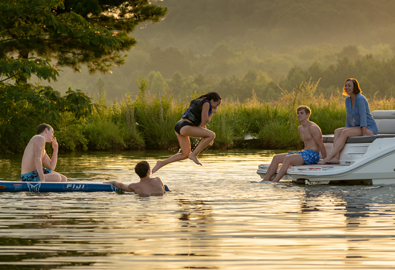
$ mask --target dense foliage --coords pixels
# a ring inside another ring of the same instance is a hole
[[[91,113],[93,104],[84,91],[68,89],[64,96],[49,86],[41,85],[42,80],[55,81],[59,75],[57,66],[71,66],[75,69],[79,69],[81,64],[86,64],[91,72],[98,70],[104,72],[109,71],[112,66],[117,65],[123,62],[120,52],[128,50],[134,43],[134,39],[127,35],[138,22],[149,20],[156,21],[165,13],[166,9],[160,7],[154,12],[149,11],[153,6],[146,1],[136,0],[137,8],[123,4],[119,1],[111,7],[116,11],[118,6],[126,7],[121,13],[127,17],[136,10],[138,14],[150,13],[142,19],[135,19],[136,23],[131,23],[129,19],[125,21],[109,22],[111,29],[96,22],[91,22],[71,9],[67,10],[62,0],[19,0],[15,1],[1,1],[0,6],[0,137],[2,141],[0,152],[17,152],[22,150],[30,137],[34,135],[36,126],[42,122],[48,122],[56,128],[65,129],[69,125],[71,136],[80,138],[80,128],[78,124]],[[28,81],[33,77],[41,80],[38,84],[33,84]],[[127,25],[124,30],[121,25]],[[120,32],[113,31],[120,28]],[[100,16],[100,12],[95,15]]]
[[[313,120],[322,125],[324,133],[332,133],[335,128],[343,125],[344,107],[340,92],[346,78],[355,77],[359,80],[364,94],[372,101],[372,109],[394,108],[387,101],[393,102],[395,61],[394,50],[395,2],[388,0],[335,0],[331,1],[255,0],[238,1],[228,0],[165,0],[161,1],[135,0],[21,0],[11,1],[5,0],[0,3],[0,137],[3,142],[0,152],[21,152],[40,121],[54,125],[62,150],[155,149],[168,149],[177,147],[177,141],[173,131],[174,125],[190,99],[203,92],[218,91],[226,101],[210,125],[217,134],[215,148],[244,147],[243,136],[250,133],[261,138],[254,143],[256,147],[279,148],[298,147],[300,143],[295,128],[294,105],[304,103],[313,107]],[[72,89],[82,89],[98,99],[94,102],[82,91]],[[136,85],[135,81],[140,75],[145,77]],[[126,58],[126,53],[132,46],[136,46]],[[114,102],[107,105],[106,97]],[[154,26],[148,22],[162,22]],[[59,78],[60,68],[64,71]]]
[[[300,84],[304,80],[309,81],[308,72],[315,81],[319,78],[315,75],[321,74],[322,81],[319,85],[319,92],[330,94],[342,87],[345,77],[355,77],[367,83],[362,85],[363,89],[372,93],[378,92],[381,97],[394,95],[388,86],[393,82],[385,70],[391,63],[390,59],[394,58],[395,2],[390,0],[377,1],[371,0],[339,0],[327,1],[305,0],[298,1],[290,0],[247,0],[243,1],[221,0],[214,1],[206,0],[162,0],[155,3],[169,8],[169,12],[161,23],[157,25],[145,24],[133,33],[139,42],[129,54],[124,67],[113,69],[114,73],[106,75],[98,74],[90,80],[86,80],[87,71],[77,75],[67,70],[58,85],[61,90],[62,84],[84,89],[92,96],[100,91],[97,85],[100,79],[102,90],[107,90],[107,98],[121,100],[126,93],[136,97],[139,91],[134,82],[138,75],[149,78],[148,91],[154,94],[173,94],[174,98],[188,100],[193,92],[216,89],[224,96],[242,100],[250,97],[253,89],[259,98],[267,101],[279,98],[281,91],[277,86],[289,89]],[[338,67],[340,61],[346,56],[353,65],[367,64],[366,58],[371,56],[375,66],[369,66],[366,72],[361,69],[366,66],[348,69],[348,66]],[[329,69],[337,69],[332,74]],[[296,74],[303,70],[304,75]],[[379,77],[371,76],[380,73]],[[368,80],[358,77],[365,76]]]
[[[126,150],[145,149],[178,151],[179,146],[174,131],[174,125],[188,106],[188,102],[176,102],[171,95],[153,97],[146,92],[148,81],[144,78],[137,83],[141,89],[136,100],[129,95],[119,102],[107,103],[104,92],[101,99],[96,101],[97,109],[87,116],[76,120],[74,113],[63,112],[55,129],[55,134],[60,144],[61,151],[92,150]],[[315,122],[321,127],[323,134],[332,134],[336,128],[344,126],[346,113],[344,103],[344,98],[339,94],[330,96],[317,93],[319,82],[303,82],[290,91],[284,89],[278,101],[268,103],[259,101],[255,95],[243,102],[225,100],[207,127],[216,133],[215,143],[210,149],[256,148],[263,149],[299,149],[303,146],[297,130],[298,123],[295,112],[298,105],[304,104],[310,106],[312,110],[311,120]],[[371,98],[369,101],[371,110],[390,109],[395,109],[395,98],[383,99]],[[2,146],[2,151],[13,149],[13,145],[7,144]],[[17,132],[14,141],[18,141],[20,137]],[[245,140],[245,136],[257,139]],[[192,145],[197,142],[193,138]],[[195,92],[194,97],[200,95]]]

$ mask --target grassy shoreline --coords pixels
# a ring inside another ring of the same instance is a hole
[[[0,153],[22,153],[30,138],[35,135],[35,127],[44,121],[53,126],[61,152],[100,151],[166,150],[176,152],[179,148],[178,140],[174,132],[174,126],[188,106],[189,102],[176,100],[170,95],[163,95],[153,96],[146,92],[148,81],[143,78],[138,83],[140,91],[138,96],[134,99],[128,94],[121,101],[108,103],[105,95],[94,100],[93,105],[94,109],[88,111],[81,118],[72,110],[64,110],[50,111],[56,115],[49,120],[37,110],[32,115],[28,113],[35,108],[32,104],[23,104],[17,109],[10,113],[13,117],[0,135],[4,143],[0,147]],[[341,94],[333,95],[316,94],[318,82],[303,82],[290,91],[279,88],[281,94],[278,100],[266,102],[261,100],[252,92],[251,97],[243,102],[232,100],[223,95],[223,101],[217,112],[212,118],[207,127],[217,134],[213,146],[208,148],[213,150],[248,149],[301,149],[303,145],[297,130],[299,123],[296,117],[296,108],[300,105],[307,105],[313,110],[310,119],[321,127],[323,134],[333,134],[334,130],[345,125],[346,113],[344,98]],[[372,96],[369,101],[371,111],[376,110],[395,110],[395,98],[378,99]],[[191,93],[192,98],[199,97],[203,93]],[[52,153],[51,145],[47,144],[47,152]],[[246,135],[257,139],[249,140],[244,140]],[[197,143],[197,139],[191,139],[192,147]],[[57,106],[57,102],[53,102],[52,106]]]
[[[227,101],[225,97],[223,102],[207,127],[216,133],[216,139],[211,149],[225,150],[250,148],[259,149],[296,149],[304,147],[297,131],[298,123],[296,116],[296,108],[300,105],[307,105],[313,110],[310,119],[321,127],[323,134],[332,134],[335,129],[345,125],[346,111],[344,104],[344,97],[340,95],[334,96],[314,95],[318,83],[308,82],[300,85],[291,92],[283,91],[281,99],[271,102],[261,102],[253,95],[247,102]],[[97,102],[97,110],[87,118],[77,122],[64,114],[58,130],[54,130],[63,151],[83,151],[144,150],[166,150],[177,151],[179,147],[177,139],[174,133],[174,126],[188,106],[188,102],[176,102],[169,96],[150,97],[145,94],[143,88],[136,100],[132,100],[130,96],[125,96],[124,100],[107,105],[104,98]],[[370,110],[382,110],[395,109],[394,98],[378,100],[374,99],[369,100]],[[248,141],[244,141],[244,135],[250,134],[258,139]],[[192,138],[192,145],[197,141]]]

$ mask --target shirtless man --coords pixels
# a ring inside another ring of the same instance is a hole
[[[299,106],[297,109],[297,117],[301,125],[297,128],[304,143],[304,150],[295,153],[281,154],[275,155],[267,171],[266,175],[262,181],[270,181],[271,178],[277,171],[279,163],[284,163],[278,173],[273,180],[273,182],[278,182],[285,174],[291,165],[316,164],[319,160],[319,151],[325,159],[326,157],[326,150],[322,140],[322,135],[321,130],[318,125],[313,122],[309,121],[309,119],[311,112],[310,108],[306,106]]]
[[[135,170],[136,174],[140,177],[140,182],[136,183],[127,184],[116,181],[106,182],[109,184],[111,184],[120,189],[125,191],[132,192],[140,195],[147,196],[153,195],[160,196],[164,195],[166,191],[163,183],[159,177],[152,178],[150,177],[151,173],[150,166],[147,161],[141,161],[135,166]]]
[[[55,137],[53,136],[54,132],[53,128],[47,124],[40,124],[37,128],[37,135],[33,136],[26,147],[23,155],[21,169],[21,181],[34,182],[66,182],[68,178],[63,175],[54,171],[57,163],[58,148],[58,144]],[[45,150],[45,142],[52,142],[52,146],[53,150],[52,158],[50,159]],[[47,168],[49,169],[43,168],[43,163]]]

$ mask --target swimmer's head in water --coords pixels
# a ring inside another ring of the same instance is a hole
[[[147,176],[150,169],[150,166],[148,162],[146,161],[140,161],[135,167],[135,171],[137,175],[141,178],[143,178]]]

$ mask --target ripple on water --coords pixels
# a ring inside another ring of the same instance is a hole
[[[141,197],[133,194],[103,193],[0,193],[0,265],[6,265],[16,269],[36,268],[89,269],[175,269],[193,268],[202,269],[259,269],[263,266],[268,269],[392,269],[395,257],[393,243],[395,236],[394,217],[394,186],[306,186],[287,183],[276,185],[259,183],[259,177],[256,173],[257,166],[263,161],[270,161],[271,151],[237,152],[222,152],[202,155],[203,167],[187,161],[168,165],[156,173],[173,191],[162,197]],[[106,181],[111,179],[126,182],[138,180],[132,168],[139,161],[147,159],[152,166],[156,160],[167,156],[142,153],[105,153],[65,155],[60,157],[57,169],[74,180]],[[20,164],[11,157],[1,159],[0,167],[3,177],[16,180]]]

